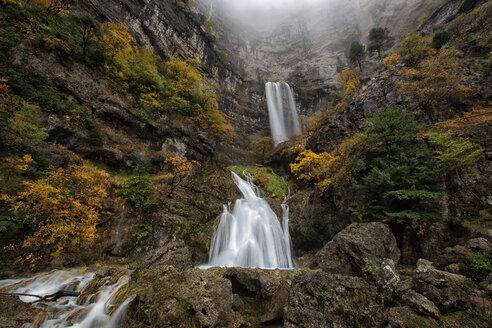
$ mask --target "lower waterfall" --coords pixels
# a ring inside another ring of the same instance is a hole
[[[104,285],[96,291],[86,294],[85,289],[98,279],[95,273],[81,271],[77,269],[71,270],[54,270],[50,272],[42,273],[30,278],[0,280],[0,292],[19,295],[19,299],[24,302],[31,303],[36,307],[43,309],[45,313],[41,313],[39,318],[33,318],[34,325],[25,323],[21,328],[39,327],[44,328],[115,328],[123,326],[128,306],[133,299],[129,298],[116,309],[112,299],[120,287],[124,286],[130,279],[129,273],[123,275],[114,281]],[[54,301],[39,301],[38,297],[27,295],[35,295],[42,296],[51,295],[60,291],[68,291],[80,293],[78,297],[64,296]]]
[[[252,179],[244,180],[232,171],[232,177],[245,198],[236,200],[232,214],[225,205],[219,224],[212,240],[208,263],[200,268],[206,268],[214,266],[272,269],[291,269],[295,267],[291,249],[291,243],[288,226],[289,214],[289,209],[286,204],[282,204],[283,216],[281,225],[276,215],[265,200],[259,197],[259,189],[252,183]]]
[[[292,91],[289,85],[284,82],[266,82],[265,88],[271,133],[271,135],[274,140],[275,145],[288,140],[295,136],[300,135],[302,132],[298,117],[296,105]]]

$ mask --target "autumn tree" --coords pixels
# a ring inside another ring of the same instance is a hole
[[[383,59],[382,63],[384,67],[388,70],[392,70],[397,64],[401,63],[401,56],[396,53],[390,53]]]
[[[336,158],[332,155],[326,152],[320,153],[316,153],[310,150],[307,150],[300,153],[294,162],[290,164],[291,171],[296,177],[299,180],[309,181],[314,183],[321,191],[325,191],[332,183],[332,174],[334,171]]]
[[[366,54],[366,50],[364,45],[357,41],[352,42],[352,43],[350,47],[349,56],[349,60],[353,63],[359,64],[358,65],[358,66],[361,72],[362,70],[362,60],[365,58]]]
[[[421,61],[418,65],[413,68],[406,67],[400,68],[399,73],[406,79],[398,84],[401,91],[418,100],[421,105],[428,107],[434,107],[444,100],[454,99],[463,97],[469,94],[471,90],[465,83],[463,71],[459,64],[457,58],[462,54],[458,51],[450,48],[440,51],[437,55],[427,57]]]
[[[389,29],[380,27],[375,27],[370,30],[368,38],[368,51],[372,52],[376,51],[378,55],[377,59],[381,59],[381,52],[385,50],[390,48],[393,44],[394,38],[389,35]]]
[[[258,155],[259,155],[261,162],[262,163],[264,163],[266,154],[270,152],[272,150],[273,146],[273,139],[270,137],[263,137],[253,142],[253,147]]]
[[[101,222],[103,205],[108,193],[110,182],[108,174],[88,164],[72,165],[66,168],[54,169],[47,173],[46,177],[33,181],[23,181],[24,190],[15,195],[2,195],[2,199],[10,204],[10,208],[15,212],[20,213],[24,220],[24,224],[29,227],[32,232],[26,236],[22,244],[22,249],[28,253],[20,261],[26,261],[34,265],[41,260],[51,257],[58,257],[64,252],[74,252],[92,245],[97,238],[96,225]]]
[[[199,163],[193,160],[189,161],[186,157],[182,156],[177,157],[175,156],[171,156],[164,161],[164,173],[157,176],[155,178],[156,181],[166,181],[166,183],[169,187],[169,190],[167,196],[172,197],[175,190],[186,178],[192,174],[194,169],[199,166]]]
[[[435,54],[435,50],[431,46],[431,41],[427,38],[422,37],[418,32],[412,32],[407,34],[403,40],[400,43],[395,52],[400,56],[402,61],[408,65],[415,65],[423,59],[427,57]]]
[[[341,83],[343,94],[344,99],[351,99],[361,87],[360,75],[360,71],[349,70],[345,70],[336,77]]]
[[[125,23],[117,22],[119,23],[106,22],[101,25],[101,37],[100,41],[105,50],[113,59],[123,53],[134,50],[136,46],[136,41],[134,37],[130,34],[128,27]]]
[[[39,107],[23,101],[12,93],[5,80],[0,80],[0,145],[7,147],[17,146],[23,143],[29,143],[38,140],[44,140],[47,136],[46,132],[40,127],[41,123],[41,111]]]

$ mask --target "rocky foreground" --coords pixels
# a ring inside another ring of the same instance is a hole
[[[135,275],[130,284],[125,287],[120,296],[138,294],[129,310],[127,327],[146,327],[150,325],[161,327],[238,327],[280,325],[287,327],[385,327],[389,324],[393,327],[486,327],[492,323],[490,316],[491,312],[492,276],[478,286],[470,279],[460,274],[437,269],[432,263],[421,258],[415,268],[397,266],[400,254],[395,238],[385,223],[355,223],[343,230],[308,262],[309,268],[279,272],[255,269],[229,268],[213,268],[205,271],[195,268],[181,271],[169,266],[154,267]],[[469,247],[485,247],[489,249],[492,236],[470,240],[462,249]],[[452,249],[445,249],[445,253],[451,262]],[[460,267],[457,263],[446,268]]]
[[[303,260],[305,267],[289,271],[231,268],[213,268],[206,270],[197,268],[179,269],[169,265],[160,265],[137,269],[133,272],[131,281],[117,292],[116,306],[132,295],[136,295],[128,310],[126,327],[270,327],[274,326],[297,327],[486,327],[491,325],[492,304],[490,300],[492,293],[492,275],[478,284],[458,272],[462,267],[459,254],[468,251],[489,249],[492,238],[490,231],[482,232],[483,237],[471,239],[466,244],[445,249],[441,257],[443,262],[434,264],[424,259],[419,259],[416,267],[398,265],[400,254],[396,240],[388,226],[383,223],[354,223],[339,233],[314,256]],[[32,321],[42,310],[32,308],[11,297],[4,296],[0,300],[0,320],[4,327],[17,327],[23,323]],[[86,299],[94,292],[115,281],[124,269],[99,268],[94,279],[83,293]],[[445,265],[446,271],[435,268]]]

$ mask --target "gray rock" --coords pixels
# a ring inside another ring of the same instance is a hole
[[[396,268],[393,259],[384,259],[376,275],[375,280],[379,290],[387,304],[392,303],[394,294],[396,288],[400,282],[400,277],[396,272]]]
[[[397,247],[396,240],[389,227],[385,224],[377,222],[371,223],[355,223],[346,228],[339,233],[316,254],[314,267],[320,268],[324,271],[330,273],[337,273],[347,275],[361,275],[364,267],[370,265],[375,269],[379,269],[384,259],[390,259],[396,263],[398,262],[400,252]]]
[[[423,295],[436,304],[443,313],[447,313],[460,310],[465,310],[471,307],[473,294],[476,290],[476,287],[472,281],[464,276],[435,269],[429,261],[420,258],[414,273],[413,280],[415,286],[415,290]]]
[[[389,309],[388,314],[388,321],[389,325],[393,328],[432,328],[439,327],[439,323],[434,319],[430,317],[426,317],[416,314],[410,307],[405,306],[403,307],[393,307]]]
[[[292,282],[287,303],[284,312],[285,327],[289,328],[298,327],[326,328],[345,327],[380,327],[383,322],[383,303],[374,286],[369,284],[361,278],[330,274],[322,272],[316,272],[302,271]]]
[[[465,245],[468,248],[474,252],[481,252],[486,250],[490,248],[490,244],[488,240],[480,237],[481,238],[476,238],[468,240]]]
[[[411,279],[404,279],[406,280],[401,280],[397,285],[395,289],[395,293],[401,298],[407,291],[411,290],[414,286],[413,280]]]
[[[461,273],[460,269],[460,265],[457,263],[453,263],[444,268],[444,271],[450,272],[455,274],[459,274]]]
[[[434,303],[424,296],[418,293],[413,290],[409,290],[403,295],[402,299],[402,303],[414,309],[419,313],[425,315],[429,315],[437,319],[440,315],[440,312]]]

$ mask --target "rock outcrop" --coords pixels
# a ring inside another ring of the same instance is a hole
[[[372,223],[354,223],[340,232],[315,255],[313,267],[321,269],[326,272],[354,276],[362,275],[364,270],[375,270],[379,268],[385,259],[391,259],[396,264],[400,256],[400,252],[397,246],[395,238],[390,229],[386,224],[378,222]]]

